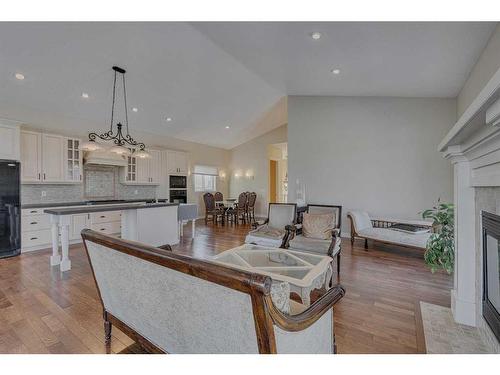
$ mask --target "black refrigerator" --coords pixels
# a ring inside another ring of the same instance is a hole
[[[20,163],[16,161],[0,160],[0,258],[14,256],[20,254],[21,244],[20,238],[21,234],[20,195]]]

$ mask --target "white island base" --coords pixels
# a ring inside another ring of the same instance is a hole
[[[169,206],[171,207],[161,207],[137,210],[129,210],[123,211],[121,219],[122,223],[122,228],[121,237],[124,239],[141,242],[153,246],[159,246],[167,244],[171,245],[179,243],[179,235],[177,223],[177,207]]]
[[[167,244],[172,245],[179,243],[178,208],[178,204],[138,204],[130,205],[95,206],[53,209],[48,210],[45,212],[51,215],[52,233],[52,255],[50,258],[50,265],[55,266],[59,265],[61,273],[71,269],[71,262],[69,258],[69,230],[71,223],[71,215],[77,213],[85,213],[107,211],[122,211],[121,222],[121,238],[141,242],[155,247]],[[59,241],[61,245],[61,256],[59,253]]]

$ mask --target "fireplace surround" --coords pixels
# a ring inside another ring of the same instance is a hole
[[[479,328],[484,341],[487,342],[492,352],[500,353],[500,342],[490,326],[492,321],[491,309],[483,308],[484,277],[483,260],[483,234],[482,211],[500,215],[500,68],[493,76],[447,134],[438,146],[438,150],[453,164],[454,178],[455,232],[455,253],[454,286],[451,292],[451,306],[455,322]]]

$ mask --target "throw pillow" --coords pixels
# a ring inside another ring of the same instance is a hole
[[[326,240],[331,240],[332,236],[332,231],[335,227],[335,214],[315,214],[303,213],[302,233],[305,238],[312,238]]]

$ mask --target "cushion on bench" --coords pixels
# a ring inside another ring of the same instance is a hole
[[[425,249],[426,245],[431,233],[412,234],[386,228],[367,228],[356,232],[361,237],[384,242],[389,242],[406,246],[416,247]]]

